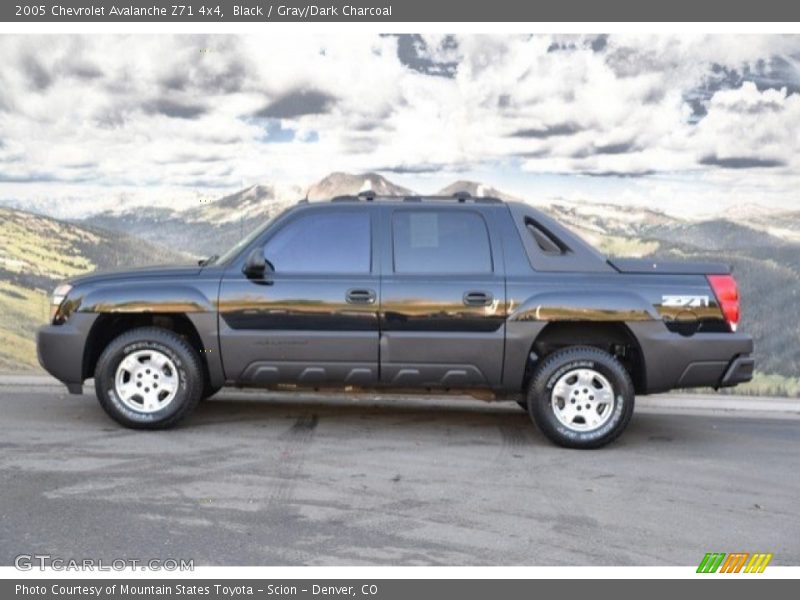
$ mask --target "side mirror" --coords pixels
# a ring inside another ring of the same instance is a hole
[[[267,262],[264,257],[263,248],[259,247],[254,249],[249,255],[243,267],[243,272],[249,277],[263,277],[267,270]]]

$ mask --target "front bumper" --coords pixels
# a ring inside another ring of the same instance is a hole
[[[90,313],[74,313],[65,324],[57,325],[46,325],[40,328],[37,333],[37,353],[39,362],[46,371],[66,385],[70,393],[81,393],[83,380],[83,365],[86,343],[89,333],[97,315]]]
[[[753,341],[750,336],[742,333],[697,333],[688,337],[668,331],[660,321],[629,324],[641,347],[646,371],[646,393],[656,393],[678,388],[703,387],[728,387],[751,380],[754,368]]]

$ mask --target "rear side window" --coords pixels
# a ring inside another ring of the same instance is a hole
[[[265,258],[270,261],[278,273],[369,273],[371,269],[371,236],[370,215],[363,211],[342,211],[338,212],[320,212],[299,217],[284,226],[266,244],[264,250]]]
[[[525,219],[526,227],[533,237],[540,250],[546,254],[551,255],[560,255],[566,253],[568,249],[565,244],[541,225],[529,217]]]
[[[396,273],[447,274],[472,273],[492,273],[493,267],[488,231],[484,219],[480,214],[461,210],[423,211],[409,211],[395,211],[393,218],[394,269]]]

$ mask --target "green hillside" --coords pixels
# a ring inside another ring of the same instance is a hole
[[[79,226],[54,219],[17,210],[0,208],[0,371],[14,371],[38,368],[35,347],[35,331],[48,317],[48,295],[60,280],[89,271],[181,261],[184,255],[149,244],[123,234],[113,233],[96,228]]]

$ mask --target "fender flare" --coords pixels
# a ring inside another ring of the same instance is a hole
[[[84,296],[78,299],[78,306],[76,312],[84,313],[130,315],[144,315],[153,313],[182,315],[188,318],[198,335],[206,353],[201,357],[206,364],[211,385],[222,386],[225,380],[219,344],[216,304],[193,286],[178,284],[169,284],[162,281],[144,283],[139,281],[127,285],[103,286],[88,290]]]
[[[627,324],[632,322],[653,323],[660,321],[661,317],[647,300],[635,292],[599,289],[594,291],[580,290],[535,293],[517,307],[510,307],[506,330],[506,350],[503,381],[506,389],[517,390],[521,388],[531,349],[535,341],[548,323],[557,322],[593,322],[600,323],[619,322]]]

